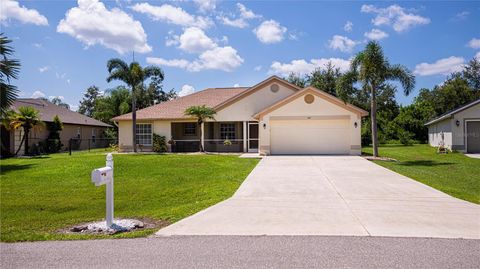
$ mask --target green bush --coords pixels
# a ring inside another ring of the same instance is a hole
[[[408,131],[402,130],[404,129],[399,129],[398,131],[398,135],[400,143],[404,145],[412,145],[413,143],[412,137],[413,139],[414,134]]]
[[[153,136],[153,151],[156,152],[167,152],[168,150],[166,137],[154,133]]]
[[[45,141],[45,145],[43,145],[44,149],[47,153],[56,153],[60,151],[63,145],[60,140],[60,133],[63,129],[63,124],[58,116],[59,115],[56,115],[53,120],[53,122],[48,123],[47,126],[49,131],[49,135],[47,139]]]

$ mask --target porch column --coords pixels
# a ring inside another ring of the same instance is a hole
[[[247,139],[248,135],[247,132],[247,122],[245,121],[243,121],[243,151],[246,152],[248,151],[247,146]]]
[[[204,125],[205,127],[205,123],[206,122],[202,123],[200,128],[201,128],[202,137],[200,138],[202,147],[205,152],[204,140],[205,136]]]

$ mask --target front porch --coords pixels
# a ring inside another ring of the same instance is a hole
[[[200,143],[202,143],[204,150],[208,152],[258,152],[258,122],[236,121],[234,122],[207,122],[203,124],[202,137],[200,137],[200,132],[198,124],[194,122],[171,122],[171,131],[173,143],[171,147],[172,152],[194,152],[199,150]]]

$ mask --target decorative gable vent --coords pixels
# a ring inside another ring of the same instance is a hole
[[[279,90],[279,85],[277,84],[273,84],[270,86],[270,90],[274,93],[278,92]]]

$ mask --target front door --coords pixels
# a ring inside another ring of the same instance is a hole
[[[466,124],[466,128],[467,136],[466,134],[467,144],[467,153],[480,153],[480,121],[467,121]]]
[[[258,152],[259,136],[259,130],[258,123],[255,123],[253,122],[248,124],[248,152]]]

